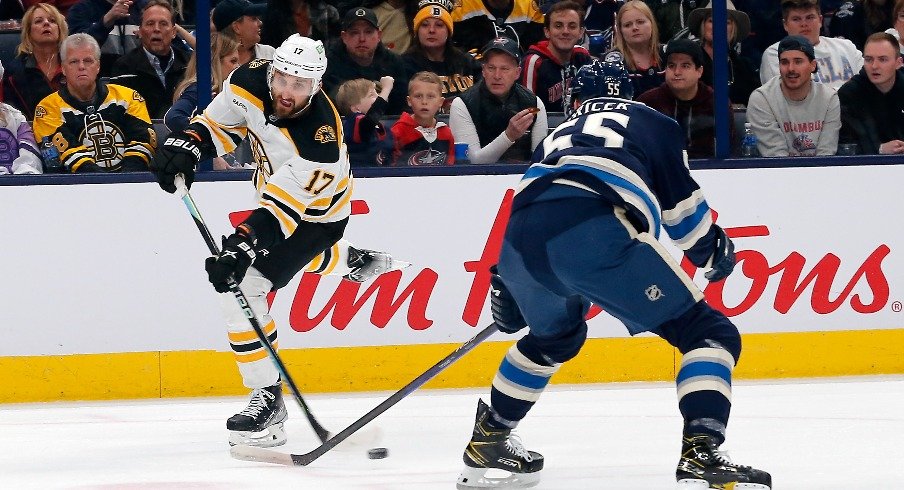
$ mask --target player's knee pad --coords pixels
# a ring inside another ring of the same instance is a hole
[[[674,346],[683,354],[699,348],[720,348],[730,353],[736,364],[739,359],[741,352],[741,339],[738,329],[725,315],[711,307],[704,301],[700,301],[683,314],[676,318],[668,321],[653,330]]]
[[[539,364],[561,364],[575,357],[581,349],[587,337],[587,323],[583,321],[568,333],[551,337],[539,337],[531,333],[519,340],[518,345],[520,350],[526,357]]]
[[[268,314],[267,294],[271,291],[272,285],[271,281],[262,275],[253,265],[248,270],[240,285],[240,287],[252,310],[263,325],[269,321],[264,319]],[[233,293],[222,293],[221,298],[221,307],[224,312],[229,328],[250,329],[245,313],[239,305]]]

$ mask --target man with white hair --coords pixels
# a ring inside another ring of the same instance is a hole
[[[196,116],[185,130],[172,133],[160,148],[152,167],[163,190],[176,192],[175,177],[181,173],[190,186],[199,160],[230,153],[247,135],[257,163],[253,179],[261,204],[224,241],[220,255],[208,258],[205,266],[211,283],[219,293],[228,293],[228,278],[235,277],[273,346],[277,344],[276,327],[268,311],[267,294],[286,285],[299,271],[338,275],[359,283],[403,265],[385,253],[354,248],[342,238],[350,213],[352,180],[340,115],[320,86],[327,64],[323,43],[294,34],[275,50],[273,61],[257,59],[236,69],[203,114]],[[283,422],[288,418],[283,401],[279,373],[231,293],[222,295],[222,308],[225,314],[229,338],[244,384],[252,390],[250,405],[227,421],[230,443],[268,447],[286,443]]]

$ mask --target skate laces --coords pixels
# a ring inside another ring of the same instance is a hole
[[[529,462],[532,461],[532,457],[529,452],[524,447],[520,437],[514,434],[511,434],[506,438],[505,443],[506,449],[514,455]]]
[[[253,390],[249,405],[239,413],[242,415],[246,415],[252,417],[256,417],[267,407],[269,402],[275,399],[275,395],[264,389],[258,388]]]

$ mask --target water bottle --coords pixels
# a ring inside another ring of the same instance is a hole
[[[751,123],[745,123],[745,132],[741,147],[741,157],[758,157],[759,153],[757,147],[758,141],[756,136],[753,132]]]
[[[63,169],[59,158],[60,154],[56,146],[51,141],[49,136],[44,136],[41,141],[41,151],[44,167],[44,173],[60,173]]]

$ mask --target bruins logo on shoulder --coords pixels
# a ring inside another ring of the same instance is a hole
[[[41,118],[47,114],[47,111],[43,108],[45,107],[38,105],[35,111],[35,117],[37,118]]]
[[[249,62],[248,66],[250,69],[254,69],[259,68],[268,64],[270,60],[262,59],[255,59],[250,62]]]
[[[135,101],[140,102],[145,102],[145,100],[137,91],[133,91],[133,93],[132,97]]]
[[[322,143],[334,142],[337,141],[336,133],[333,127],[329,125],[323,125],[315,131],[314,139],[319,142]]]

